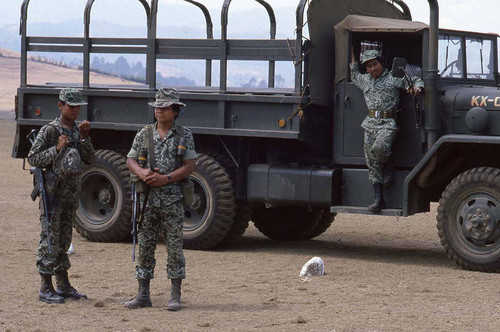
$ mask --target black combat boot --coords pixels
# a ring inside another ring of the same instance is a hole
[[[57,294],[65,298],[72,298],[78,300],[84,298],[82,299],[87,299],[86,295],[78,292],[75,288],[71,286],[68,276],[68,271],[63,271],[65,272],[56,272],[55,276],[56,280],[56,290]]]
[[[181,307],[181,285],[182,279],[172,279],[171,282],[171,295],[167,308],[167,310],[172,311],[177,311],[182,308]]]
[[[374,184],[373,186],[375,195],[375,199],[373,204],[371,204],[368,208],[368,210],[374,212],[378,212],[386,207],[386,204],[383,197],[383,189],[382,184],[378,183],[380,184]]]
[[[129,308],[130,309],[135,309],[143,307],[151,307],[152,305],[151,299],[150,296],[150,279],[138,279],[139,288],[137,296],[130,301],[129,301],[125,303],[125,307]]]
[[[52,280],[52,276],[50,275],[41,274],[41,287],[39,293],[39,301],[45,302],[48,303],[63,303],[65,302],[64,298],[57,294],[53,287]]]
[[[383,165],[384,174],[383,183],[383,187],[386,188],[391,186],[394,180],[394,174],[392,161],[387,163]]]

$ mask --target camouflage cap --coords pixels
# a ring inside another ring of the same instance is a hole
[[[361,64],[365,64],[368,61],[381,57],[381,55],[379,51],[375,50],[367,50],[362,54],[360,58]]]
[[[71,106],[78,106],[87,105],[88,103],[84,101],[83,101],[81,92],[78,89],[74,88],[65,88],[60,91],[59,98],[62,101]]]
[[[155,107],[160,108],[168,107],[174,104],[176,104],[182,106],[186,106],[184,103],[180,102],[179,98],[179,94],[177,90],[173,88],[160,88],[155,95],[155,102],[148,103],[148,105]]]

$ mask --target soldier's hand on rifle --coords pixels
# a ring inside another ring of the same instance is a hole
[[[155,187],[162,186],[168,183],[169,182],[168,177],[167,175],[164,175],[156,172],[160,169],[156,168],[154,173],[151,173],[153,174],[147,176],[144,180],[149,186]]]
[[[154,174],[151,170],[152,169],[146,168],[142,168],[138,167],[140,168],[136,169],[136,174],[139,176],[142,181],[146,182],[146,178],[151,175]]]
[[[68,144],[68,137],[64,134],[63,134],[59,136],[57,145],[56,146],[56,151],[58,152]]]
[[[89,136],[90,127],[90,123],[86,120],[84,120],[78,125],[79,129],[80,135],[82,139],[87,139]]]

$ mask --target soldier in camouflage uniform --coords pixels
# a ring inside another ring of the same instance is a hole
[[[79,158],[78,163],[92,164],[94,157],[94,150],[89,136],[90,126],[89,122],[84,120],[77,126],[75,122],[79,115],[81,105],[86,105],[78,89],[68,88],[60,91],[58,106],[62,114],[48,125],[42,127],[33,144],[28,155],[28,161],[31,166],[46,168],[44,175],[47,194],[49,198],[51,221],[48,227],[50,236],[52,253],[49,252],[47,235],[44,231],[45,227],[45,213],[42,202],[40,202],[40,213],[41,231],[36,264],[42,279],[38,300],[49,303],[63,303],[65,298],[81,299],[87,297],[73,288],[69,282],[67,270],[71,267],[67,252],[72,241],[72,228],[74,223],[76,210],[78,206],[81,184],[80,176],[76,175],[64,177],[56,174],[54,166],[62,159],[61,165],[66,165],[64,157],[70,147],[74,148],[78,154],[75,158]],[[56,279],[56,289],[55,291],[52,282],[52,274]]]
[[[196,158],[193,136],[189,130],[174,123],[180,111],[180,107],[186,105],[179,101],[178,92],[174,89],[161,89],[156,93],[155,102],[148,104],[155,107],[155,116],[157,120],[152,129],[153,136],[154,156],[148,155],[148,160],[154,157],[155,173],[148,168],[140,168],[138,161],[139,151],[146,146],[145,141],[149,141],[147,126],[141,129],[135,137],[130,151],[127,156],[127,165],[132,172],[139,176],[141,180],[151,187],[148,201],[142,204],[147,204],[144,219],[139,226],[138,240],[139,246],[139,256],[135,271],[135,276],[139,284],[139,290],[137,296],[130,301],[125,303],[125,306],[132,309],[152,306],[149,294],[150,279],[154,277],[156,243],[160,230],[164,236],[168,254],[167,265],[167,275],[171,282],[171,297],[168,304],[167,310],[178,311],[181,306],[181,282],[185,277],[185,260],[182,249],[183,243],[183,223],[184,211],[182,199],[181,181],[193,172]],[[184,133],[185,143],[185,153],[182,159],[182,163],[176,165],[176,161],[181,133]]]
[[[359,65],[356,61],[352,52],[351,76],[353,83],[362,90],[369,113],[362,123],[361,127],[365,130],[364,139],[364,150],[366,161],[369,171],[369,178],[374,188],[375,200],[367,209],[376,212],[386,207],[383,196],[384,174],[384,168],[390,157],[392,145],[395,139],[398,128],[394,119],[395,109],[399,103],[399,89],[405,89],[415,95],[421,93],[424,83],[419,77],[412,77],[414,89],[409,91],[409,86],[404,78],[397,78],[391,75],[388,70],[383,67],[380,53],[376,50],[367,50],[361,56],[361,65],[366,67],[367,74],[360,74]]]

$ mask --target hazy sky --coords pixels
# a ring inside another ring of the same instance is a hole
[[[440,27],[443,28],[500,33],[500,21],[497,16],[500,9],[500,0],[440,0]],[[59,22],[69,19],[82,20],[82,12],[87,0],[31,0],[30,5],[31,9],[29,22]],[[142,16],[137,17],[137,13],[142,11],[142,7],[137,0],[95,0],[93,11],[95,20],[105,20],[109,18],[116,22],[132,22],[142,25],[140,21]],[[21,0],[3,0],[0,12],[0,24],[18,24]],[[427,0],[405,0],[411,10],[414,19],[428,23],[429,13]],[[220,9],[224,0],[197,0],[207,6],[211,12],[215,26],[220,25]],[[231,11],[236,11],[263,8],[256,1],[248,0],[233,0],[230,7]],[[294,15],[294,10],[299,0],[267,0],[274,7],[284,7],[290,9],[285,12]],[[193,7],[182,0],[161,0],[160,13],[166,13],[173,4],[184,4],[187,10]],[[171,20],[162,24],[166,25],[173,24],[177,25],[182,24],[184,20],[178,20],[180,13],[173,13]],[[201,15],[194,9],[197,13],[192,15]],[[252,26],[256,22],[249,22]]]

